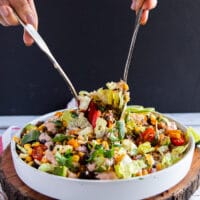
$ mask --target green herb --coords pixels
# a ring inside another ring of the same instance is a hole
[[[99,157],[112,158],[114,154],[114,148],[112,147],[111,149],[107,150],[103,149],[103,146],[101,145],[96,145],[95,148],[95,152],[94,150],[87,161],[90,162],[95,160],[95,158]]]
[[[53,138],[53,142],[64,142],[62,141],[67,140],[70,138],[67,136],[62,134],[58,134]]]
[[[124,139],[125,135],[125,125],[124,121],[121,120],[116,122],[116,126],[118,130],[119,134],[119,138],[120,140]]]
[[[63,122],[59,120],[57,120],[53,122],[55,124],[56,128],[61,128],[63,126]]]
[[[76,112],[72,112],[71,115],[72,118],[78,118],[78,114]]]
[[[64,156],[62,155],[58,152],[56,152],[55,156],[56,160],[60,166],[65,166],[69,168],[71,170],[73,170],[72,158],[72,154],[70,153],[65,154]]]
[[[40,134],[41,133],[37,130],[33,130],[31,131],[27,134],[24,135],[21,141],[23,146],[24,144],[28,143],[35,141],[38,141]]]
[[[114,155],[114,148],[112,147],[111,149],[107,150],[104,151],[104,156],[107,158],[112,158]]]

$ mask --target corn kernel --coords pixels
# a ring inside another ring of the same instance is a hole
[[[48,161],[46,157],[45,156],[41,159],[41,163],[47,163]]]
[[[162,167],[161,163],[157,163],[156,166],[157,171],[161,170],[162,168]]]
[[[143,169],[142,171],[142,175],[147,175],[148,174],[148,170],[147,169]]]
[[[68,145],[70,145],[74,148],[77,148],[79,146],[78,141],[73,138],[68,141]]]
[[[118,163],[124,158],[125,154],[118,154],[115,158],[115,162]]]
[[[32,145],[32,147],[36,147],[40,145],[40,142],[34,142]]]
[[[27,156],[25,160],[27,162],[28,162],[32,161],[32,157],[31,156]]]
[[[85,154],[86,153],[80,152],[78,153],[80,157],[83,157]]]
[[[38,129],[39,131],[43,130],[43,129],[45,126],[43,124],[39,126]]]
[[[14,135],[13,139],[15,142],[19,144],[20,140],[20,138],[19,138],[15,136]]]
[[[107,151],[109,148],[109,146],[107,141],[103,141],[102,144],[102,145]]]
[[[32,153],[32,148],[31,148],[27,149],[28,156],[29,155],[33,154]]]
[[[28,162],[28,165],[32,166],[34,162],[33,161],[29,161],[31,162]]]
[[[54,116],[61,117],[63,113],[59,111],[60,112],[56,112]]]
[[[25,144],[24,147],[27,151],[30,147],[31,149],[31,144]]]
[[[101,144],[102,140],[102,138],[101,140],[100,138],[96,140],[97,144]]]
[[[80,156],[78,155],[73,155],[72,157],[72,161],[75,162],[79,162],[80,158]]]

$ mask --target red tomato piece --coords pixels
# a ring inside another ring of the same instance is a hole
[[[96,123],[97,119],[101,114],[101,111],[97,109],[95,104],[92,100],[91,102],[88,109],[88,118],[94,129],[96,127]]]
[[[48,148],[44,145],[42,144],[38,145],[40,146],[35,146],[32,151],[32,156],[35,160],[36,159],[40,161],[42,159],[44,151]]]
[[[142,135],[142,139],[145,141],[147,141],[152,142],[155,138],[155,130],[152,128],[150,127],[146,129],[141,135]]]
[[[183,136],[179,137],[181,138],[171,138],[171,140],[172,144],[176,146],[180,146],[184,144],[185,142],[185,140]]]

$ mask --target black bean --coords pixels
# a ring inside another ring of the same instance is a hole
[[[79,178],[82,179],[96,179],[96,176],[94,172],[84,171],[80,173]]]
[[[43,139],[39,141],[41,142],[39,143],[45,144],[47,141],[44,139]]]
[[[36,124],[37,127],[41,126],[44,122],[45,121],[38,121]]]

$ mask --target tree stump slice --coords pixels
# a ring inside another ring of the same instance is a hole
[[[16,173],[13,163],[10,149],[10,145],[4,152],[1,157],[0,160],[0,182],[2,186],[3,189],[7,195],[9,200],[54,200],[33,190],[23,183]],[[195,150],[193,159],[190,171],[188,173],[184,179],[175,186],[168,190],[156,196],[146,199],[147,200],[184,200],[189,199],[190,196],[197,190],[200,185],[200,150],[196,148]]]

